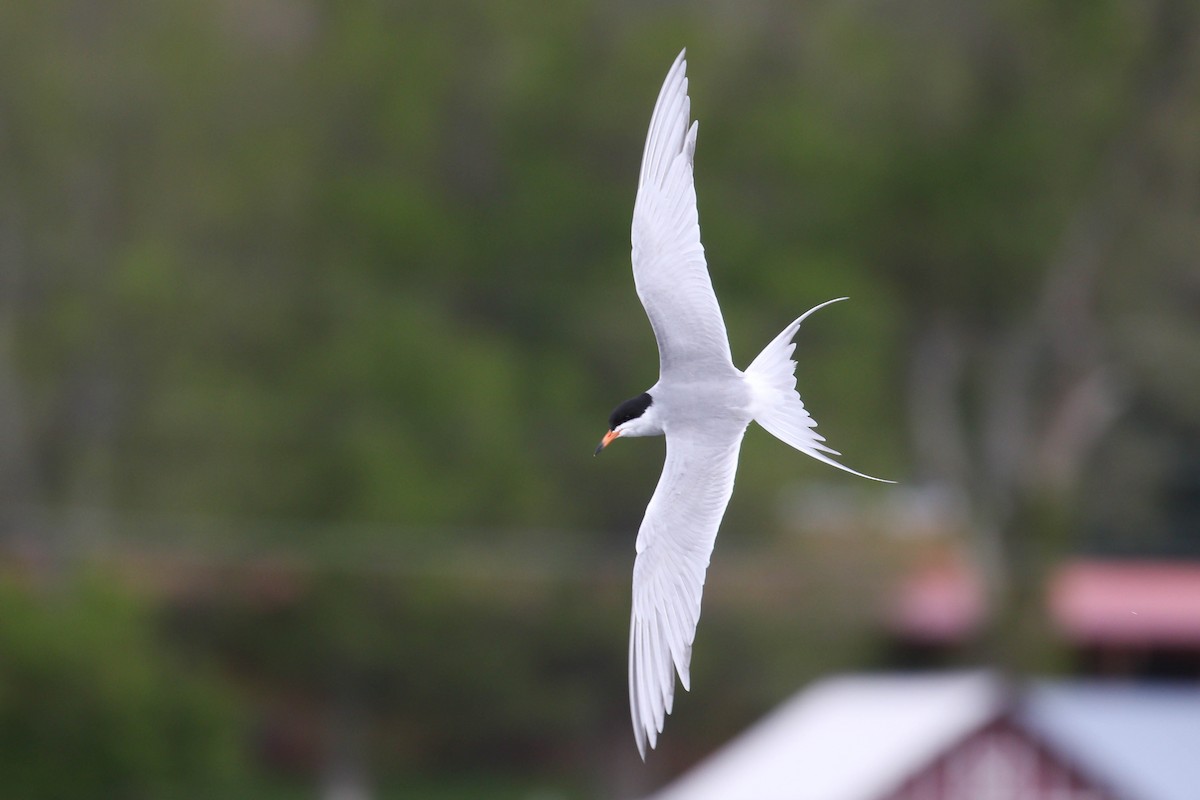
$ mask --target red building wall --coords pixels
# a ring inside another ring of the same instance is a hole
[[[963,740],[880,800],[1123,800],[1110,792],[1089,782],[1082,774],[1005,718],[1001,718]]]

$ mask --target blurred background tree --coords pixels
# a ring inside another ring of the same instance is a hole
[[[101,578],[87,577],[67,591],[48,596],[6,580],[0,587],[0,744],[4,792],[27,798],[103,796],[123,797],[214,796],[243,787],[249,774],[245,722],[239,718],[233,693],[209,670],[183,663],[164,651],[148,618],[152,610],[126,591]]]
[[[581,793],[635,791],[729,734],[812,674],[882,664],[873,593],[906,557],[871,516],[884,490],[859,486],[752,432],[712,573],[695,676],[724,695],[681,704],[659,763],[633,774],[624,707],[625,600],[634,532],[659,470],[661,445],[644,441],[590,458],[611,406],[654,382],[656,349],[629,279],[627,235],[642,140],[658,84],[677,50],[689,46],[693,114],[702,121],[696,178],[705,244],[739,364],[799,312],[835,295],[853,299],[807,322],[798,348],[802,390],[824,433],[853,466],[950,500],[1000,613],[985,654],[1010,655],[1045,568],[1068,551],[1197,556],[1200,498],[1200,8],[1188,0],[1075,4],[1045,0],[703,4],[341,2],[49,2],[0,6],[0,530],[8,560],[36,586],[22,600],[56,669],[73,670],[126,640],[99,632],[79,654],[55,650],[50,606],[98,562],[119,577],[132,554],[191,565],[204,579],[155,581],[137,638],[220,664],[223,685],[261,724],[246,748],[277,773],[375,792],[418,774],[428,796],[464,763]],[[823,528],[838,503],[860,511],[851,538],[797,539],[790,532]],[[170,692],[148,677],[131,681],[131,709]],[[148,744],[144,774],[190,783]],[[192,709],[185,682],[165,707]],[[0,635],[2,664],[23,646]]]

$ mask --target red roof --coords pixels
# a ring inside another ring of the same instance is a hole
[[[886,615],[890,628],[900,634],[923,642],[944,643],[961,641],[974,633],[983,622],[986,612],[985,588],[977,571],[960,556],[950,555],[920,566],[904,578],[890,597]]]
[[[1200,564],[1183,564],[1176,562],[1106,561],[1077,561],[1060,568],[1050,580],[1048,595],[1049,613],[1056,624],[1071,641],[1083,644],[1200,647]]]

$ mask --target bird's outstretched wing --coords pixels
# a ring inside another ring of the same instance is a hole
[[[733,369],[726,330],[709,275],[700,236],[693,175],[693,161],[698,123],[690,123],[690,101],[687,90],[685,51],[680,53],[665,80],[654,108],[643,155],[631,234],[633,271],[637,292],[648,316],[659,347],[661,377],[682,373],[706,374]]]
[[[744,427],[719,426],[703,430],[688,428],[666,433],[666,460],[659,483],[649,503],[637,537],[633,585],[629,664],[629,681],[631,716],[639,753],[645,758],[647,741],[653,748],[673,703],[676,670],[685,689],[689,688],[689,668],[692,644],[700,613],[703,584],[718,529],[731,495]]]

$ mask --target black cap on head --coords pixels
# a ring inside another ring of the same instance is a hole
[[[642,393],[641,395],[621,403],[612,413],[609,418],[609,429],[613,430],[623,423],[641,416],[652,404],[653,400],[649,393]]]

